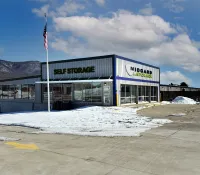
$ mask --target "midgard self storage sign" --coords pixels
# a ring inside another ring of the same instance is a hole
[[[65,69],[67,68],[63,69],[54,69],[54,75],[61,74],[78,74],[87,73],[91,73],[95,72],[95,68],[94,66],[91,66],[87,67],[83,67],[73,68],[69,68]]]
[[[148,78],[152,79],[152,71],[146,69],[142,69],[135,66],[135,67],[130,65],[126,65],[126,70],[129,76],[135,76]]]

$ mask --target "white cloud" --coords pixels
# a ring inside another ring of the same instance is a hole
[[[151,3],[148,4],[147,5],[146,3],[145,8],[141,9],[139,12],[139,14],[146,15],[152,15],[154,11],[154,9],[152,7]]]
[[[47,13],[48,13],[49,7],[49,5],[48,4],[43,6],[39,9],[36,8],[32,9],[32,12],[36,14],[36,15],[40,17],[44,17],[44,14]]]
[[[78,16],[54,18],[54,24],[57,32],[71,32],[73,38],[68,39],[58,38],[52,42],[52,46],[54,49],[63,51],[69,55],[78,57],[114,53],[132,58],[137,59],[159,65],[171,65],[179,67],[192,72],[196,72],[200,71],[200,62],[199,64],[200,53],[194,42],[188,36],[183,26],[173,25],[165,21],[160,17],[155,15],[149,16],[136,15],[126,11],[119,11],[109,18],[107,17],[99,17],[99,18],[84,16]]]
[[[100,6],[104,6],[105,4],[105,0],[95,0],[96,3]]]
[[[65,0],[63,4],[59,5],[58,5],[57,1],[48,0],[46,1],[49,1],[49,4],[47,4],[38,9],[36,8],[32,9],[32,12],[36,14],[37,16],[42,17],[44,16],[44,13],[48,13],[48,16],[51,17],[66,17],[67,15],[71,15],[76,13],[85,8],[86,7],[82,4],[75,2],[77,1],[69,0]]]
[[[185,0],[161,0],[164,1],[164,7],[167,8],[172,12],[176,13],[180,13],[184,11],[185,9],[183,5],[183,2],[187,1]]]
[[[71,1],[68,1],[66,2],[61,6],[57,8],[56,9],[56,14],[59,16],[64,16],[62,17],[69,15],[67,14],[72,14],[76,13],[80,10],[84,9],[85,7],[81,4]]]
[[[189,85],[191,85],[192,82],[191,79],[190,79],[181,73],[182,72],[176,71],[165,71],[167,72],[162,72],[160,76],[161,80],[161,83],[164,84],[169,84],[171,83],[176,84],[180,84],[181,82],[185,82]]]

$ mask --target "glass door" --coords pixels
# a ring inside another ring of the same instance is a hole
[[[72,101],[72,84],[63,84],[63,91],[62,98],[63,102],[67,102]]]
[[[103,83],[103,103],[106,107],[107,106],[111,105],[111,84],[109,83]]]

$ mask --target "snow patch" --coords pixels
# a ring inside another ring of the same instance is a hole
[[[169,116],[181,117],[181,116],[185,116],[187,114],[183,113],[175,113],[177,114],[172,114]]]
[[[0,141],[17,141],[21,139],[14,138],[2,137],[0,137]]]
[[[144,117],[137,115],[136,111],[142,108],[120,107],[99,107],[87,107],[81,108],[74,110],[68,111],[50,112],[52,113],[44,112],[38,112],[3,114],[0,115],[0,124],[8,125],[23,126],[35,128],[39,128],[45,133],[62,133],[82,135],[99,136],[139,136],[142,132],[161,126],[166,123],[171,123],[172,121],[165,119],[153,119],[148,117]]]
[[[174,104],[197,104],[197,102],[190,98],[185,97],[181,96],[179,96],[175,98],[172,102]]]

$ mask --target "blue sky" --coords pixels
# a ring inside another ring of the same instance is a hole
[[[162,72],[161,77],[162,83],[179,83],[185,80],[191,86],[200,87],[199,74],[200,76],[200,25],[198,17],[200,13],[199,9],[200,5],[200,0],[103,0],[20,0],[14,1],[0,0],[0,19],[1,23],[0,32],[0,59],[15,61],[37,60],[41,61],[45,61],[46,57],[43,42],[44,12],[48,13],[49,52],[49,60],[55,60],[84,57],[98,55],[111,54],[115,53],[127,57],[159,66]]]

